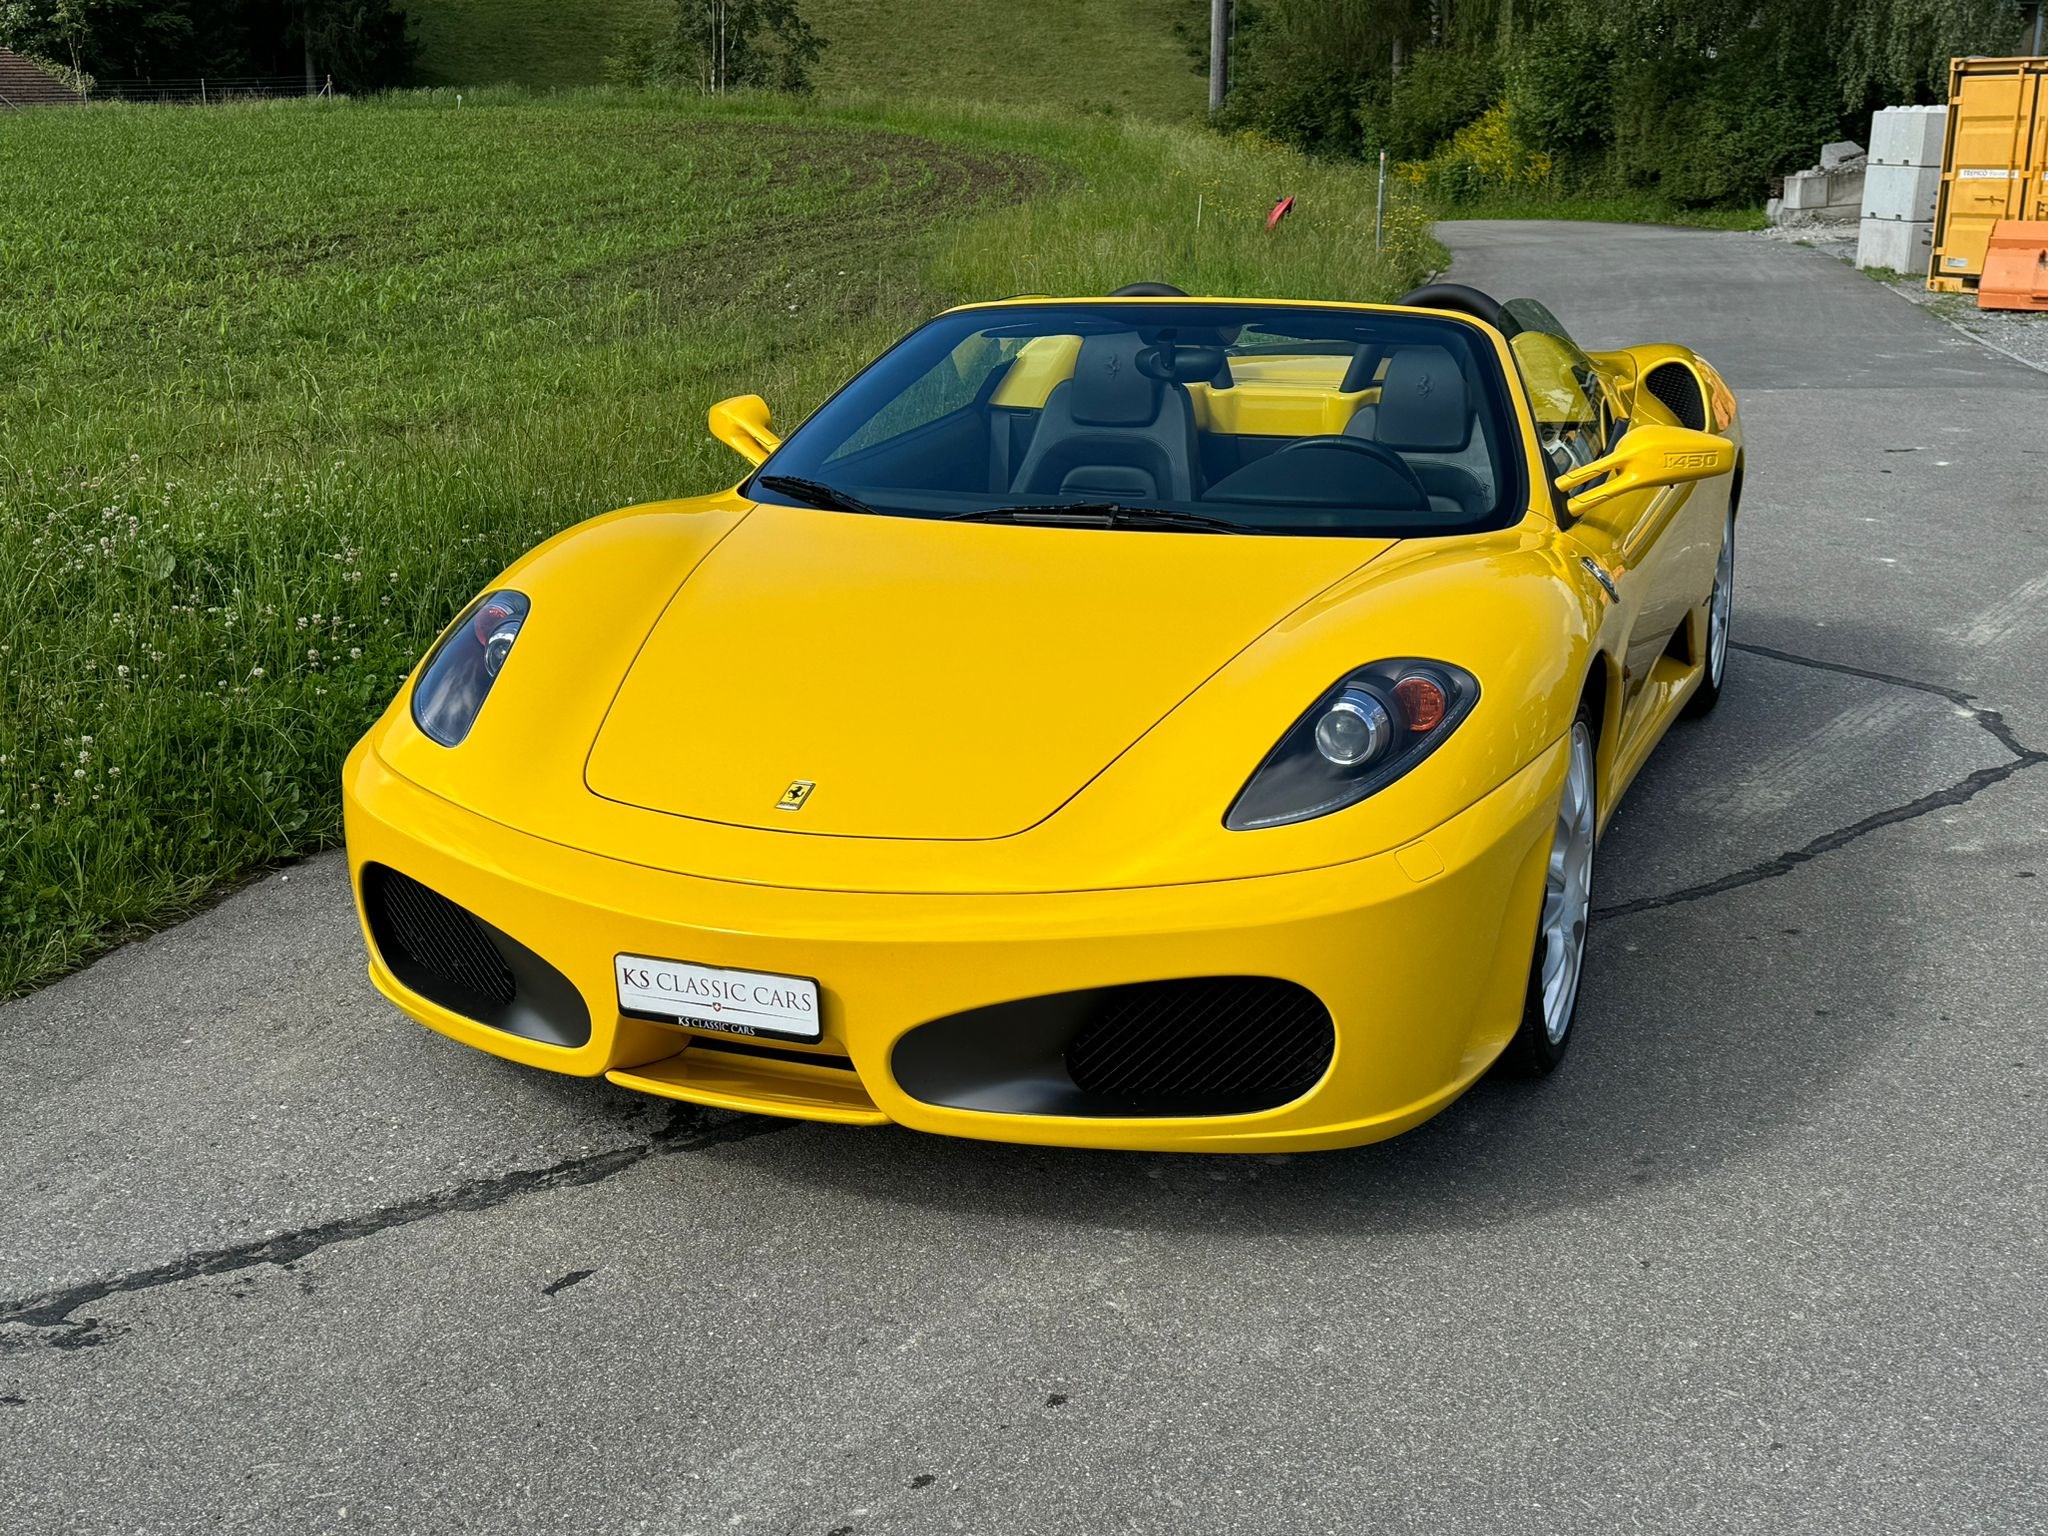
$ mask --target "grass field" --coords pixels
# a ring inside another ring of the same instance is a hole
[[[791,421],[908,325],[951,300],[1026,291],[1087,292],[1159,275],[1208,291],[1386,297],[1436,256],[1419,210],[1402,210],[1386,257],[1372,252],[1370,181],[1352,172],[1160,124],[1008,111],[495,92],[240,108],[110,108],[22,115],[0,142],[0,629],[0,996],[58,972],[109,941],[175,914],[251,869],[334,841],[338,762],[446,619],[520,549],[554,529],[619,504],[728,485],[741,467],[702,427],[711,401],[758,389]],[[1268,237],[1261,216],[1280,192],[1298,194],[1296,214]]]
[[[823,93],[857,91],[1002,103],[1108,109],[1162,118],[1191,118],[1203,111],[1207,86],[1172,33],[1175,19],[1204,16],[1198,0],[1035,0],[1027,5],[995,0],[802,0],[802,13],[827,46],[815,73]],[[606,56],[618,53],[622,37],[666,24],[675,8],[662,0],[411,0],[406,7],[421,45],[419,72],[423,84],[573,86],[601,83]]]

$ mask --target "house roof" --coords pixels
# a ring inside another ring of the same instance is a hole
[[[76,93],[60,79],[29,59],[0,47],[0,111],[38,106],[75,105],[79,99]]]

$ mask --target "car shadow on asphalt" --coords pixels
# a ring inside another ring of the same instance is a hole
[[[1843,951],[1837,935],[1810,928],[1804,897],[1782,881],[1725,904],[1664,915],[1660,940],[1641,918],[1620,920],[1598,937],[1573,1051],[1557,1074],[1535,1082],[1488,1075],[1441,1115],[1401,1137],[1362,1148],[1304,1154],[1236,1156],[1093,1152],[955,1140],[896,1129],[866,1131],[810,1126],[722,1150],[734,1173],[813,1186],[853,1198],[1036,1224],[1083,1223],[1121,1228],[1273,1234],[1468,1229],[1515,1223],[1685,1182],[1735,1158],[1768,1156],[1778,1127],[1815,1118],[1843,1081],[1884,1048],[1905,1017],[1878,956]]]

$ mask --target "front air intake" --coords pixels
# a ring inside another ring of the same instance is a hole
[[[1220,1116],[1255,1113],[1292,1102],[1313,1090],[1331,1066],[1336,1044],[1332,1017],[1319,998],[1299,984],[1267,977],[1214,976],[1112,986],[1003,1002],[931,1021],[906,1032],[892,1051],[891,1068],[903,1091],[930,1104],[987,1112],[1119,1118]]]
[[[1221,976],[1112,988],[1065,1050],[1065,1062],[1077,1087],[1142,1114],[1245,1112],[1278,1106],[1306,1094],[1327,1070],[1335,1043],[1330,1013],[1310,991],[1295,984],[1270,978]]]
[[[545,1043],[573,1047],[587,1043],[591,1029],[589,1011],[577,989],[557,967],[453,901],[411,877],[382,864],[369,863],[361,871],[362,906],[372,941],[389,974],[403,987],[442,1008],[489,1027]]]
[[[438,993],[454,993],[458,1000],[444,1004],[471,1015],[504,1008],[514,1002],[516,982],[478,918],[445,897],[396,870],[374,865],[364,873],[365,905],[380,948],[393,971],[424,974],[434,990],[418,987],[439,1002]]]

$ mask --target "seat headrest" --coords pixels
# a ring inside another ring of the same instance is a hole
[[[1459,452],[1469,444],[1474,421],[1464,376],[1449,349],[1435,346],[1416,346],[1394,352],[1382,381],[1374,435],[1376,442],[1398,451]]]
[[[1139,368],[1139,353],[1144,345],[1135,332],[1084,337],[1077,357],[1068,398],[1069,414],[1077,424],[1100,426],[1148,426],[1158,415],[1163,382]]]

